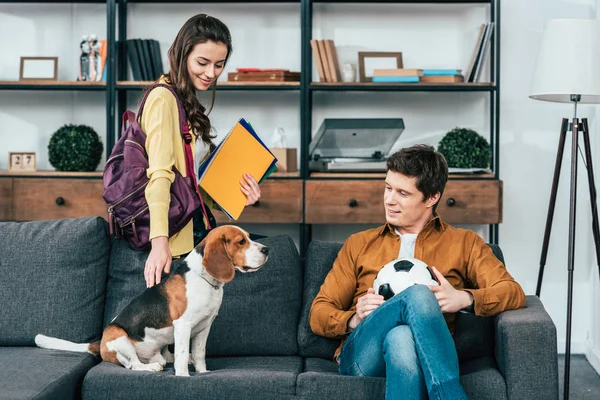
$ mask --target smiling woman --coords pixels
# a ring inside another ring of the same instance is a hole
[[[151,86],[142,110],[139,123],[146,136],[145,146],[148,157],[147,175],[149,180],[145,193],[150,215],[150,232],[151,250],[146,263],[144,274],[148,287],[161,281],[162,273],[170,273],[172,258],[188,254],[216,223],[209,209],[215,203],[200,187],[201,197],[208,206],[205,213],[197,211],[197,216],[178,232],[169,232],[169,217],[170,188],[175,176],[173,169],[177,169],[183,176],[197,181],[186,168],[186,153],[182,137],[188,132],[180,132],[179,112],[176,99],[171,91],[164,87]],[[212,85],[213,91],[211,110],[214,103],[216,81],[222,73],[232,50],[232,42],[229,29],[221,20],[205,14],[198,14],[189,19],[181,28],[168,52],[170,71],[154,83],[169,85],[173,88],[185,111],[189,133],[186,143],[189,139],[195,166],[214,148],[211,124],[205,108],[197,98],[197,91],[207,91]],[[247,205],[255,203],[260,196],[260,190],[257,182],[250,175],[241,184],[240,190],[248,197]]]

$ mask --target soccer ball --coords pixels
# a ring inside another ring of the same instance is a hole
[[[418,284],[438,286],[438,283],[433,272],[427,264],[420,260],[415,258],[403,258],[401,259],[396,259],[384,265],[378,274],[374,282],[373,288],[377,294],[381,295],[387,300],[411,286]]]

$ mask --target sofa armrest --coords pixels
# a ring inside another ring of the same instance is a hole
[[[497,316],[495,320],[495,354],[499,369],[506,381],[508,399],[558,399],[558,367],[556,327],[537,296],[527,296],[526,307],[518,310],[507,311]]]

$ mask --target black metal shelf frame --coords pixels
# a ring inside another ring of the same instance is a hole
[[[464,0],[460,1],[444,0],[421,1],[417,0],[381,0],[377,1],[337,0],[322,1],[314,0],[267,0],[259,1],[224,0],[219,1],[213,0],[205,3],[299,3],[301,24],[301,80],[299,86],[275,86],[265,85],[221,86],[217,90],[252,90],[300,91],[300,153],[301,159],[299,177],[285,177],[280,179],[302,179],[304,197],[306,180],[312,180],[308,167],[308,153],[312,131],[313,92],[346,91],[450,92],[477,92],[488,93],[490,97],[490,144],[492,148],[492,168],[495,175],[495,180],[499,178],[500,78],[500,0]],[[313,3],[372,3],[423,4],[490,4],[490,21],[495,23],[490,54],[490,74],[493,85],[429,85],[425,86],[384,84],[378,85],[321,85],[312,83],[312,51],[309,43],[312,38]],[[117,139],[119,117],[125,110],[128,92],[143,89],[139,84],[117,84],[118,80],[125,80],[127,76],[127,61],[123,46],[120,54],[116,54],[115,40],[125,41],[127,29],[127,4],[132,3],[164,3],[166,0],[112,0],[102,1],[88,0],[70,1],[66,0],[50,1],[30,0],[12,1],[0,0],[0,3],[106,3],[107,33],[107,81],[105,86],[59,85],[20,85],[16,84],[6,85],[0,84],[0,90],[71,90],[106,91],[106,154],[109,155]],[[311,224],[300,223],[300,250],[303,258],[311,238]],[[489,230],[489,241],[494,243],[498,242],[498,224],[492,224]],[[193,0],[184,1],[172,1],[172,3],[198,3]],[[305,212],[305,202],[303,202],[303,216]]]
[[[306,180],[311,179],[308,167],[308,154],[312,130],[312,97],[314,92],[329,91],[392,91],[413,92],[417,91],[438,92],[446,91],[459,92],[481,92],[489,94],[490,109],[489,113],[490,145],[492,149],[492,169],[494,173],[494,179],[499,179],[499,154],[500,72],[500,0],[442,1],[412,1],[408,0],[392,1],[372,1],[368,3],[385,3],[477,4],[490,4],[490,22],[495,23],[490,50],[490,81],[494,83],[490,85],[465,84],[461,85],[429,85],[425,87],[414,85],[358,85],[322,85],[312,84],[312,50],[310,44],[312,37],[313,3],[366,3],[365,1],[333,0],[327,1],[303,0],[301,7],[301,27],[302,31],[301,40],[302,71],[301,78],[301,177],[303,181],[303,191],[305,191]],[[489,242],[498,244],[498,224],[489,224]],[[307,224],[303,224],[301,244],[310,242],[311,228]]]

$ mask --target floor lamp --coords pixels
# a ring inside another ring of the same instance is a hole
[[[572,138],[570,182],[570,202],[568,240],[568,260],[567,264],[568,276],[567,318],[564,381],[564,399],[569,400],[569,387],[571,336],[575,235],[579,133],[583,135],[585,152],[584,159],[587,170],[591,204],[592,227],[598,265],[600,270],[600,232],[598,222],[597,200],[592,163],[588,124],[586,118],[577,119],[577,104],[600,103],[600,20],[574,19],[571,20],[552,20],[547,23],[539,52],[529,97],[538,100],[565,103],[571,103],[574,107],[574,116],[571,123],[568,119],[562,119],[558,148],[544,238],[536,292],[536,296],[540,295],[554,212],[561,166],[567,132],[571,132]]]

